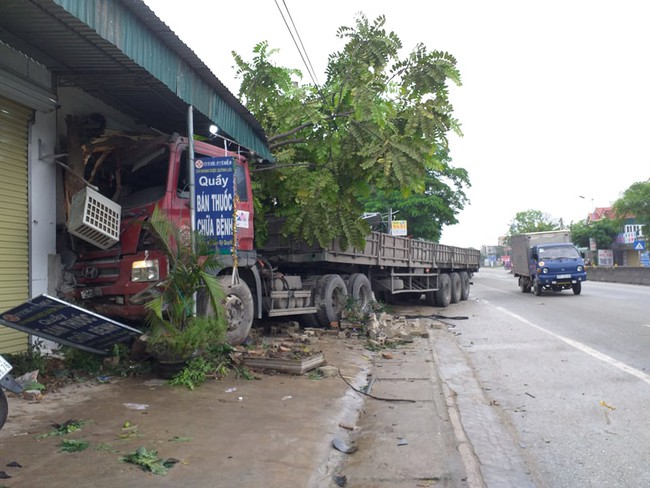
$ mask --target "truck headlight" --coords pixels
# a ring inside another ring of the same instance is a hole
[[[136,282],[147,282],[159,280],[159,261],[156,259],[152,260],[148,260],[134,261],[132,264],[132,268],[131,281]]]
[[[578,267],[577,265],[577,272],[583,272],[583,267],[579,265]]]
[[[543,274],[548,274],[549,271],[548,268],[545,268],[542,270]]]

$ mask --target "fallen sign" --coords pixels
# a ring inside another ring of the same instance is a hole
[[[242,361],[244,365],[253,368],[269,369],[294,374],[303,374],[324,364],[325,360],[323,354],[320,353],[310,357],[299,359],[273,358],[265,357],[244,357]]]
[[[106,355],[113,344],[124,342],[143,333],[139,330],[53,297],[43,294],[27,301],[22,304],[0,314],[0,324],[20,331],[59,343],[97,354]]]

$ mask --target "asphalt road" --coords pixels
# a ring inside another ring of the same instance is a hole
[[[586,281],[581,296],[574,296],[572,292],[546,293],[541,297],[521,293],[514,277],[502,269],[481,269],[474,279],[470,299],[443,311],[447,315],[465,315],[469,320],[449,320],[456,335],[456,350],[439,345],[441,375],[455,392],[461,418],[480,464],[487,487],[520,486],[530,483],[538,487],[650,487],[650,413],[650,376],[647,372],[650,343],[650,287]],[[463,361],[473,374],[473,380],[457,378]]]

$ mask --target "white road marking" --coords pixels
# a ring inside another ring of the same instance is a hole
[[[531,322],[520,316],[501,307],[495,307],[510,316],[534,328],[560,340],[574,348],[606,363],[645,382],[650,385],[650,375],[647,374],[630,366],[586,345],[572,339],[559,335]]]

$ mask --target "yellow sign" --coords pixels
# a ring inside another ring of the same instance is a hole
[[[405,220],[393,220],[391,223],[391,235],[396,236],[406,236],[407,234],[407,221]]]

